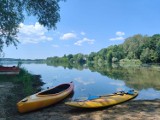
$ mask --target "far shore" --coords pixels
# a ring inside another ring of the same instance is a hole
[[[0,84],[0,97],[1,95],[0,99],[0,120],[51,120],[100,120],[145,120],[156,120],[160,119],[160,99],[154,100],[132,100],[121,104],[106,108],[100,109],[79,109],[71,107],[65,105],[64,102],[70,99],[71,98],[68,98],[55,105],[29,113],[23,114],[18,113],[16,106],[16,102],[19,102],[16,100],[20,99],[20,93],[19,95],[12,92],[13,88],[16,87],[13,83],[9,82],[3,82],[1,83]]]

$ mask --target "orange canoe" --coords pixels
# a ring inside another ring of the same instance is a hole
[[[53,88],[48,89],[38,93],[32,95],[25,98],[19,102],[17,103],[18,111],[21,113],[29,112],[35,110],[54,104],[62,100],[68,96],[73,90],[74,86],[73,82],[68,83],[62,84]]]

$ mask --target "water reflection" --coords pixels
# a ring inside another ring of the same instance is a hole
[[[41,89],[45,89],[48,87],[55,86],[62,83],[67,82],[74,81],[75,85],[75,90],[73,98],[81,97],[85,97],[89,95],[96,95],[109,94],[119,90],[123,90],[134,89],[138,90],[140,93],[137,99],[153,99],[160,98],[160,72],[157,70],[152,69],[147,67],[135,67],[137,68],[130,67],[126,67],[128,68],[121,67],[115,64],[105,66],[91,65],[88,66],[84,64],[85,65],[78,65],[74,64],[74,65],[63,63],[65,64],[37,64],[33,63],[31,64],[23,64],[22,67],[24,67],[31,73],[36,74],[40,74],[42,77],[43,82],[47,83],[41,87],[43,88]]]
[[[147,67],[129,67],[123,68],[125,67],[120,67],[119,65],[115,64],[110,64],[106,66],[90,65],[86,67],[86,65],[78,65],[64,64],[60,66],[64,66],[62,67],[72,69],[74,68],[79,70],[83,70],[84,69],[89,68],[89,70],[93,72],[97,72],[104,76],[106,76],[112,79],[117,80],[123,80],[127,86],[135,89],[140,90],[151,88],[154,88],[156,90],[160,90],[160,71]],[[77,78],[77,81],[81,82],[90,83],[90,82],[93,83],[93,81],[83,81],[79,79],[81,78]],[[55,64],[48,64],[50,67],[50,65],[54,66],[58,66],[58,64],[54,65]],[[113,82],[112,84],[119,84],[114,82]]]
[[[106,66],[90,65],[88,66],[84,65],[80,65],[76,66],[75,63],[73,66],[69,64],[70,65],[66,64],[60,66],[66,66],[63,68],[75,69],[82,70],[88,68],[89,68],[89,70],[93,72],[97,72],[101,74],[101,75],[111,79],[113,81],[107,81],[108,83],[107,82],[108,87],[111,86],[116,86],[117,88],[117,90],[122,90],[127,88],[124,87],[132,88],[137,90],[140,91],[140,95],[139,99],[144,99],[160,98],[160,91],[159,93],[160,87],[160,72],[157,70],[153,69],[149,67],[120,67],[119,65],[115,64],[110,64]],[[76,81],[83,84],[84,85],[94,84],[96,82],[93,80],[82,80],[82,78],[80,76],[79,78],[75,78]],[[125,82],[120,82],[120,81],[124,81]],[[104,86],[103,84],[101,87],[101,89],[103,85]],[[54,66],[53,63],[52,66]],[[98,80],[100,78],[99,76]],[[50,65],[52,64],[47,64]],[[70,67],[67,67],[68,66]],[[97,85],[97,82],[96,83]],[[144,97],[141,97],[142,96]]]
[[[87,80],[87,81],[81,79],[83,78],[78,77],[80,78],[75,78],[75,82],[76,81],[84,85],[94,84],[95,82],[96,81],[91,80]]]
[[[134,68],[130,67],[126,68],[120,67],[115,68],[111,67],[107,68],[108,67],[106,67],[99,69],[94,69],[96,70],[103,75],[105,75],[110,78],[117,80],[117,79],[119,80],[123,80],[128,87],[131,87],[135,89],[140,90],[144,89],[153,88],[157,90],[160,90],[160,73],[159,71],[144,67],[140,67]]]

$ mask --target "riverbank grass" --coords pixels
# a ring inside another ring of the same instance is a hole
[[[11,82],[15,84],[21,88],[21,92],[25,95],[29,95],[40,89],[40,86],[42,86],[44,84],[41,80],[40,78],[42,77],[39,75],[33,75],[26,70],[27,69],[21,68],[20,71],[21,72],[17,75],[0,75],[0,82]],[[37,89],[38,87],[39,89]]]

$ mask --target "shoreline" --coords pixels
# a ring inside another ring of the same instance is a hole
[[[132,120],[144,120],[142,119],[151,120],[155,120],[160,119],[160,99],[152,100],[134,100],[134,99],[127,102],[110,107],[106,108],[98,109],[83,109],[75,108],[68,106],[67,106],[63,103],[67,101],[70,99],[69,97],[57,104],[52,106],[35,111],[28,113],[22,114],[18,113],[16,106],[17,101],[19,98],[21,94],[17,95],[13,92],[13,88],[15,87],[18,89],[17,85],[14,84],[10,82],[1,82],[0,85],[0,95],[3,97],[0,97],[0,120],[29,120],[27,119],[34,120],[62,120],[101,120],[105,119],[120,120],[125,120],[123,119]]]

